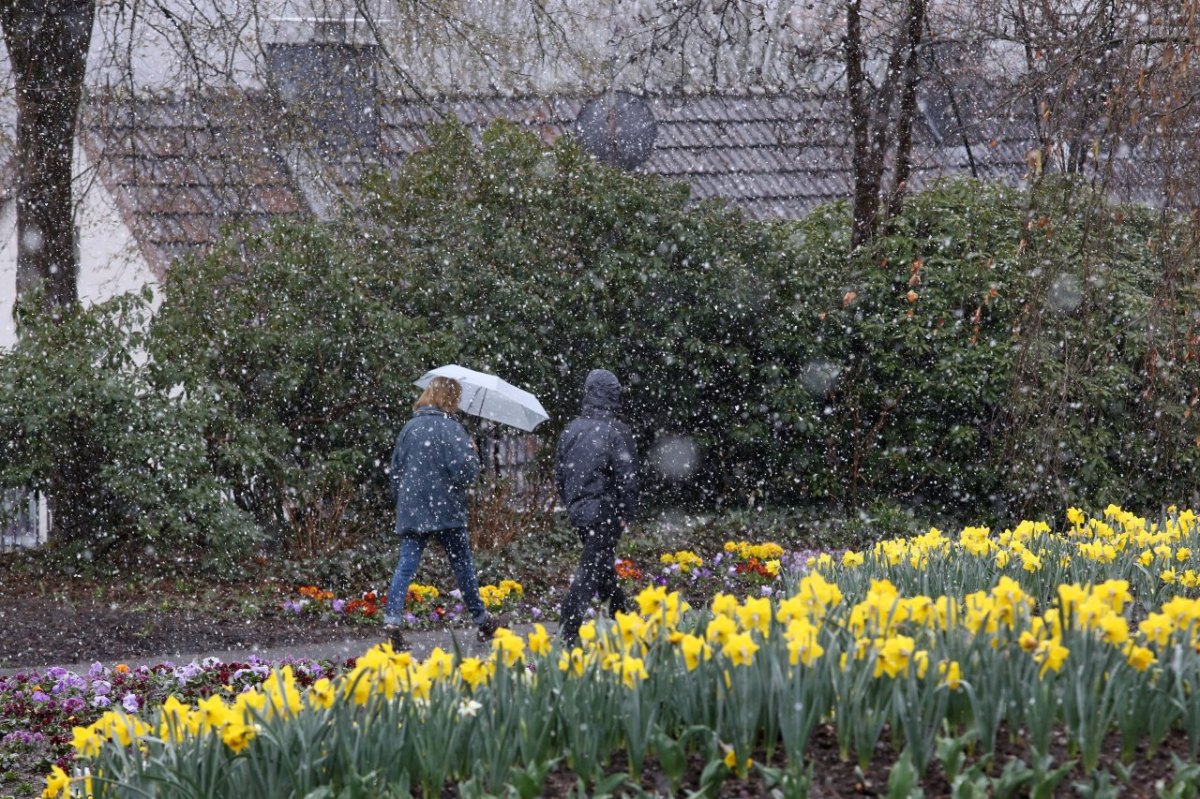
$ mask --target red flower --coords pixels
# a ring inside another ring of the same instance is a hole
[[[737,564],[736,569],[737,573],[742,574],[753,574],[769,580],[774,579],[774,575],[771,574],[760,560],[756,558],[751,558]]]
[[[616,561],[615,571],[618,578],[623,579],[640,580],[643,576],[642,572],[630,561],[626,559]]]

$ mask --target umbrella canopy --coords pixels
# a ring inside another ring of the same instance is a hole
[[[524,431],[532,431],[536,426],[549,418],[539,400],[532,394],[509,383],[494,375],[473,370],[453,364],[432,369],[415,382],[418,387],[425,388],[434,377],[441,376],[457,380],[462,388],[460,411],[508,425]]]

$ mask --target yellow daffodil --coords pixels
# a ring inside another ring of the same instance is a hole
[[[422,665],[428,677],[435,680],[441,680],[449,677],[455,672],[455,656],[436,646]]]
[[[717,593],[713,598],[710,605],[711,612],[716,616],[724,616],[732,619],[735,617],[739,604],[735,596],[722,593]]]
[[[458,674],[462,681],[473,690],[477,689],[480,685],[485,685],[490,680],[491,672],[488,663],[476,657],[467,657],[460,661],[458,667]]]
[[[1101,633],[1101,637],[1105,642],[1115,646],[1123,644],[1129,639],[1128,623],[1124,617],[1112,614],[1102,619],[1097,623],[1096,628]]]
[[[45,799],[57,799],[60,797],[69,797],[71,780],[70,776],[58,765],[54,765],[51,769],[51,773],[46,777],[46,785],[41,795]]]
[[[895,678],[907,672],[910,663],[916,651],[914,639],[908,636],[898,635],[885,640],[877,655],[875,677],[885,673],[890,677]]]
[[[737,632],[737,627],[733,619],[725,615],[718,615],[709,621],[706,629],[705,638],[711,643],[715,642],[722,645],[734,634]]]
[[[104,740],[95,729],[76,726],[72,730],[72,747],[77,757],[86,758],[96,757],[100,751]]]
[[[327,678],[321,678],[315,682],[309,687],[307,696],[310,707],[316,708],[327,709],[331,707],[336,696],[336,692],[331,681]]]
[[[1157,659],[1153,651],[1145,647],[1137,646],[1131,646],[1126,653],[1127,663],[1138,672],[1143,672],[1148,668],[1155,663]]]
[[[947,686],[951,691],[958,691],[961,687],[962,678],[960,664],[956,661],[941,661],[938,668],[939,674],[943,679],[943,684]]]
[[[529,633],[527,640],[529,649],[532,653],[538,656],[543,656],[549,653],[552,647],[550,637],[543,624],[535,624],[535,628],[533,632]]]
[[[524,658],[525,642],[521,637],[506,631],[504,635],[498,630],[496,635],[492,640],[493,651],[501,658],[507,667],[512,668]]]
[[[290,666],[284,666],[265,681],[262,686],[262,690],[268,700],[271,713],[276,716],[289,716],[297,714],[302,707],[301,696],[295,680],[294,674]]]
[[[1039,671],[1039,677],[1044,677],[1048,671],[1059,672],[1069,654],[1069,649],[1055,641],[1051,640],[1040,643],[1034,654],[1034,660],[1042,665]]]
[[[749,633],[740,633],[728,637],[723,644],[722,652],[734,666],[744,666],[753,664],[755,654],[760,647]]]
[[[772,610],[770,600],[765,597],[749,597],[735,611],[739,627],[744,631],[757,631],[765,638],[769,637]]]
[[[1094,594],[1104,601],[1115,613],[1121,613],[1127,603],[1132,600],[1128,581],[1121,579],[1112,579],[1098,585],[1094,590]]]
[[[929,662],[929,653],[925,650],[919,650],[913,655],[912,662],[916,667],[916,675],[918,679],[924,679],[928,670]]]
[[[679,643],[680,651],[684,658],[685,667],[689,672],[695,670],[702,661],[707,661],[711,656],[711,650],[707,642],[703,638],[685,633]]]
[[[257,734],[255,726],[238,722],[227,724],[221,731],[221,737],[224,744],[234,753],[238,753],[247,747]]]
[[[577,676],[582,676],[586,668],[587,660],[583,650],[579,647],[574,647],[570,652],[564,651],[560,653],[558,664],[559,670],[565,672],[572,672]]]
[[[233,700],[231,712],[234,717],[249,719],[256,713],[263,714],[267,705],[267,698],[260,690],[250,690],[237,694]]]
[[[637,683],[648,678],[648,674],[645,668],[644,661],[639,658],[625,657],[621,659],[619,666],[619,673],[625,686],[630,689],[634,688]]]
[[[1165,647],[1168,643],[1175,626],[1168,613],[1149,613],[1147,618],[1138,624],[1138,629],[1147,642],[1152,643],[1160,647]]]

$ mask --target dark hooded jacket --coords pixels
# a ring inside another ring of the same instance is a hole
[[[620,404],[621,386],[615,375],[607,370],[597,369],[588,374],[580,415],[566,426],[559,439],[556,454],[556,483],[571,522],[576,527],[616,526],[633,520],[638,502],[637,453],[629,427],[615,417]]]
[[[396,532],[425,532],[466,526],[468,521],[466,489],[478,478],[480,465],[478,457],[463,426],[444,412],[434,407],[420,407],[397,438],[391,462],[390,474],[396,503]]]

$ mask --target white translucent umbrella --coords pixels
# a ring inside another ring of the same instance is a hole
[[[425,388],[434,377],[441,376],[457,380],[463,389],[459,407],[462,412],[491,420],[526,431],[532,431],[536,426],[549,418],[539,400],[532,394],[509,383],[494,375],[473,370],[454,364],[432,369],[415,382],[418,387]]]

